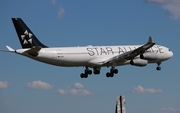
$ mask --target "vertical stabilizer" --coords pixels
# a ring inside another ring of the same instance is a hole
[[[125,96],[118,96],[116,102],[116,108],[115,113],[126,113],[125,106]]]
[[[15,28],[21,44],[22,48],[32,48],[36,46],[43,47],[41,48],[48,47],[46,46],[40,42],[28,27],[23,21],[21,18],[12,18],[13,23]]]

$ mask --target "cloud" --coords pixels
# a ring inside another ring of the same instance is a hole
[[[162,89],[154,90],[156,89],[150,88],[148,89],[147,87],[146,89],[139,85],[136,87],[134,87],[133,92],[140,93],[148,94],[161,93],[163,92]]]
[[[67,89],[60,89],[57,91],[58,93],[63,95],[67,94],[76,95],[89,95],[94,93],[89,91],[85,89],[84,90],[84,85],[83,85],[79,83],[75,83],[74,86],[75,87],[67,87]]]
[[[45,82],[43,82],[39,80],[40,81],[34,81],[30,83],[27,83],[28,88],[36,89],[40,89],[45,90],[52,89],[53,87],[53,86]]]
[[[58,0],[52,0],[52,4],[55,5],[57,1]]]
[[[93,93],[85,89],[77,89],[73,88],[69,88],[67,89],[60,89],[59,88],[58,93],[64,95],[65,94],[78,95],[88,95],[93,94]]]
[[[79,83],[76,83],[74,84],[76,88],[80,88],[81,89],[85,87],[83,85]]]
[[[59,1],[55,0],[51,0],[52,4],[56,7],[58,8],[57,19],[62,19],[64,17],[65,11],[64,6],[63,8],[62,4],[56,3]]]
[[[147,2],[152,3],[161,7],[165,9],[170,16],[171,19],[180,19],[180,0],[146,0]]]
[[[180,111],[180,108],[166,107],[168,108],[160,108],[160,110],[165,111],[172,111],[170,112],[175,111]]]
[[[0,89],[7,89],[9,87],[9,83],[6,81],[2,82],[4,81],[0,81]]]
[[[62,5],[59,6],[58,17],[56,18],[61,19],[64,17],[65,11],[65,10],[62,6]]]

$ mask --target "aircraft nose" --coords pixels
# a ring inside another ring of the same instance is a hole
[[[166,60],[171,58],[173,56],[173,52],[169,50],[169,51],[164,54],[164,59],[166,59]]]
[[[166,54],[166,59],[168,59],[172,57],[173,56],[173,52],[169,50]]]
[[[169,57],[171,58],[173,56],[173,52],[171,51],[169,51]]]

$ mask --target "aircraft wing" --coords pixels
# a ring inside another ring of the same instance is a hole
[[[103,62],[104,65],[107,64],[116,62],[121,61],[123,62],[124,61],[130,60],[135,58],[137,56],[144,53],[145,52],[150,48],[155,45],[154,41],[153,41],[151,36],[150,35],[148,42],[147,43],[132,51],[129,51],[125,53],[115,56]]]

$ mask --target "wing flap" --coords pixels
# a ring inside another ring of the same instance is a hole
[[[111,58],[109,57],[99,57],[101,58],[97,58],[89,61],[88,64],[93,65],[100,66],[106,63],[107,60]]]

